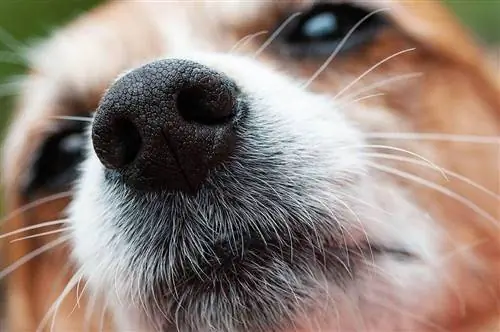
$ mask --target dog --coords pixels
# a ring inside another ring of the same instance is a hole
[[[218,331],[225,332],[276,331],[499,331],[500,241],[499,224],[500,93],[494,67],[479,46],[451,13],[436,1],[353,1],[107,2],[74,20],[30,51],[30,67],[17,98],[16,112],[4,144],[2,174],[8,213],[3,223],[2,272],[6,331]]]

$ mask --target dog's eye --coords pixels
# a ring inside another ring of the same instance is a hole
[[[341,50],[342,52],[346,52],[356,46],[364,44],[374,38],[379,29],[384,23],[383,18],[376,14],[366,17],[371,13],[363,9],[346,4],[331,4],[321,3],[315,5],[309,10],[287,24],[283,29],[278,39],[278,44],[281,50],[295,56],[320,56],[331,54],[353,28],[359,23],[359,25],[345,42]]]
[[[77,171],[77,166],[81,161],[83,157],[83,150],[85,139],[85,128],[84,123],[78,122],[67,122],[46,138],[40,145],[33,156],[31,161],[24,175],[22,186],[22,191],[25,196],[29,196],[34,195],[41,191],[53,192],[54,191],[66,190],[76,177]]]

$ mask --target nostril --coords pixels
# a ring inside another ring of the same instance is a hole
[[[194,122],[206,125],[212,125],[225,123],[231,117],[234,106],[234,96],[230,95],[226,96],[228,89],[212,89],[200,86],[191,87],[185,88],[178,92],[176,103],[177,110],[183,119],[189,122]]]
[[[106,130],[94,130],[94,134],[93,138],[94,148],[102,162],[108,169],[119,169],[133,162],[139,153],[142,145],[142,138],[135,124],[129,119],[119,117],[111,120]]]
[[[118,151],[119,158],[121,159],[121,166],[129,164],[135,159],[141,147],[142,143],[142,139],[139,132],[134,124],[130,120],[123,118],[116,120],[114,126],[115,136],[118,141],[117,147]]]

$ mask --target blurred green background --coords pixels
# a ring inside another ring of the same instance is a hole
[[[22,74],[24,70],[19,54],[19,49],[28,44],[30,40],[48,35],[54,29],[84,11],[102,1],[96,0],[0,0],[0,137],[2,137],[2,128],[5,124],[9,116],[12,103],[12,96],[15,92],[12,84],[8,84],[13,76]],[[500,0],[447,0],[446,3],[455,11],[465,24],[473,30],[480,40],[489,43],[500,43],[500,23],[498,18],[500,14]],[[425,0],[412,0],[416,1],[427,1]]]

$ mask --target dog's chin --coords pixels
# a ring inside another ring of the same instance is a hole
[[[285,244],[271,238],[264,240],[259,236],[231,234],[232,239],[213,242],[209,251],[213,254],[203,257],[181,257],[188,262],[173,280],[157,278],[143,294],[142,305],[133,309],[148,329],[166,331],[178,329],[185,331],[206,331],[209,327],[216,331],[294,331],[298,328],[297,323],[312,317],[328,317],[338,310],[339,294],[345,294],[365,281],[368,268],[381,260],[387,260],[401,264],[413,263],[418,258],[403,248],[393,248],[362,241],[349,243],[344,240],[331,238],[301,239],[295,237]]]
[[[108,182],[107,186],[113,196],[121,199],[116,206],[109,202],[105,205],[113,208],[113,219],[108,219],[105,212],[103,222],[113,227],[113,233],[106,239],[106,231],[100,244],[112,249],[107,254],[97,249],[97,254],[111,265],[97,268],[99,274],[108,269],[113,272],[112,279],[106,282],[106,272],[98,276],[93,275],[88,250],[85,257],[78,257],[86,268],[91,282],[98,280],[98,289],[108,288],[114,283],[117,290],[115,306],[117,312],[133,312],[140,322],[139,327],[148,330],[169,331],[176,328],[185,331],[204,331],[211,327],[215,331],[284,331],[293,330],[295,322],[303,320],[304,313],[313,312],[317,315],[328,316],[337,307],[330,297],[347,293],[366,272],[366,267],[382,258],[404,264],[417,258],[404,248],[390,246],[369,241],[364,233],[352,229],[320,228],[327,221],[315,220],[315,228],[308,228],[304,220],[284,220],[285,224],[276,224],[274,231],[267,231],[262,226],[252,228],[252,220],[242,218],[235,221],[232,229],[224,228],[210,232],[199,226],[208,223],[202,216],[210,217],[208,211],[200,208],[210,200],[216,208],[218,199],[203,191],[196,197],[190,198],[180,194],[141,194],[132,190],[124,191],[126,185]],[[174,230],[171,223],[172,213],[180,213],[176,219],[189,223]],[[78,233],[77,252],[84,234]],[[125,329],[137,323],[127,321]],[[325,312],[318,314],[318,308],[324,308]],[[126,209],[127,205],[134,207],[133,211]],[[232,209],[225,211],[231,216]]]
[[[323,210],[304,197],[300,204],[277,198],[270,192],[252,192],[257,187],[247,184],[246,191],[236,190],[222,173],[210,179],[211,184],[194,196],[170,192],[141,193],[120,182],[119,178],[109,177],[91,156],[84,165],[85,172],[70,210],[73,223],[74,253],[92,290],[107,297],[113,312],[123,329],[197,331],[295,331],[295,324],[314,317],[329,317],[343,306],[346,297],[363,297],[360,283],[367,293],[383,278],[366,277],[372,268],[378,269],[389,262],[392,271],[402,271],[419,263],[419,249],[394,240],[387,228],[394,232],[392,221],[416,220],[421,214],[411,214],[402,193],[383,196],[372,192],[374,204],[378,204],[375,198],[394,205],[395,217],[380,211],[388,223],[373,225],[383,236],[377,236],[373,230],[360,228],[360,223],[381,217],[371,208],[366,211],[352,202],[348,202],[357,213],[342,205],[331,204]],[[350,186],[344,183],[343,191],[370,193],[361,189],[363,181],[359,179]],[[243,203],[258,196],[269,203],[267,208]],[[398,292],[392,284],[384,292]],[[239,185],[244,184],[246,176],[241,175]],[[287,187],[289,197],[294,193]],[[283,188],[275,186],[277,193]],[[369,199],[360,195],[360,200]],[[419,238],[416,230],[413,237]]]
[[[275,215],[275,225],[266,225],[262,219],[259,225],[254,225],[254,220],[236,217],[237,210],[230,206],[224,211],[233,225],[219,225],[219,229],[207,228],[207,223],[218,224],[206,206],[211,204],[216,208],[221,199],[202,191],[198,197],[190,198],[175,194],[155,195],[135,201],[135,206],[145,214],[155,215],[155,222],[167,227],[156,227],[156,232],[129,230],[130,237],[127,241],[131,251],[146,251],[150,254],[138,253],[132,259],[129,268],[130,279],[141,280],[130,270],[134,268],[141,270],[147,280],[140,282],[143,286],[136,295],[143,298],[142,315],[150,326],[168,331],[175,326],[184,331],[201,331],[212,325],[218,331],[266,331],[284,327],[292,323],[298,314],[309,310],[320,302],[329,284],[345,285],[354,277],[356,261],[365,259],[371,249],[360,242],[348,247],[341,237],[341,233],[330,224],[331,231],[327,232],[328,227],[321,228],[322,222],[318,219],[311,229],[304,220],[294,219],[293,210],[287,215]],[[151,219],[138,217],[127,220],[127,212],[122,212],[115,221],[116,225],[150,224]],[[154,211],[152,207],[166,203],[165,209]],[[173,218],[174,210],[184,211]],[[172,227],[172,219],[179,223]],[[126,234],[125,227],[120,234]]]

